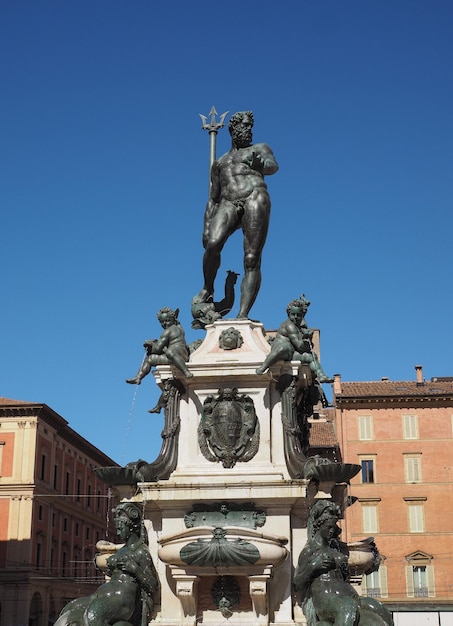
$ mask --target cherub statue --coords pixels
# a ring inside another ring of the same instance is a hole
[[[263,374],[270,366],[279,361],[300,361],[309,365],[314,377],[320,383],[326,383],[333,382],[333,379],[328,377],[324,372],[317,356],[313,349],[312,337],[314,331],[307,326],[305,319],[305,315],[310,305],[304,294],[298,299],[292,300],[288,305],[286,310],[288,317],[280,326],[276,335],[271,345],[271,350],[263,363],[256,371],[257,374]]]
[[[189,359],[189,351],[185,339],[185,333],[178,319],[179,309],[173,310],[170,308],[166,307],[159,310],[157,314],[158,319],[161,325],[164,330],[159,339],[154,339],[145,341],[144,346],[147,353],[135,377],[126,380],[127,383],[140,385],[141,381],[151,370],[153,366],[164,364],[173,364],[187,377],[193,376],[186,364]]]

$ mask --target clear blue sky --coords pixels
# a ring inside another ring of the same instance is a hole
[[[0,396],[47,404],[69,421],[69,425],[122,464],[140,458],[153,461],[159,450],[163,417],[146,414],[159,395],[152,375],[142,382],[133,408],[134,388],[123,381],[135,373],[143,355],[142,341],[161,334],[155,312],[163,306],[178,307],[189,342],[204,335],[190,328],[190,299],[202,287],[202,220],[207,191],[209,136],[200,126],[199,112],[253,109],[255,116],[254,140],[267,142],[273,148],[281,170],[268,180],[273,206],[270,232],[264,254],[262,287],[251,316],[273,329],[284,319],[286,303],[304,292],[311,301],[307,323],[321,329],[323,366],[329,374],[340,373],[343,380],[415,379],[414,365],[423,364],[425,377],[453,375],[452,291],[453,159],[453,4],[450,0],[301,0],[213,3],[196,0],[161,2],[154,0],[32,1],[2,0],[0,7],[0,198],[2,213],[1,273],[2,277]],[[240,234],[226,248],[222,268],[243,271]],[[230,148],[226,128],[218,136],[218,155]]]

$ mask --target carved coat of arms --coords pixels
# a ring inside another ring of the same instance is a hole
[[[246,462],[253,458],[258,451],[259,443],[259,423],[252,398],[244,394],[240,395],[237,388],[225,388],[219,390],[217,396],[209,395],[203,405],[203,411],[198,431],[198,439],[201,451],[208,461],[221,461],[225,468],[233,468],[237,461]]]

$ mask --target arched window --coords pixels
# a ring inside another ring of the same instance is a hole
[[[30,606],[29,621],[29,626],[44,626],[43,604],[41,596],[38,592],[35,592],[32,598]]]

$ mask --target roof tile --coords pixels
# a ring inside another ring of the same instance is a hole
[[[336,395],[343,398],[348,397],[405,397],[410,396],[415,397],[438,396],[453,395],[453,381],[443,381],[435,380],[419,383],[412,381],[392,381],[386,380],[384,381],[354,382],[345,382],[341,381],[341,393]]]

